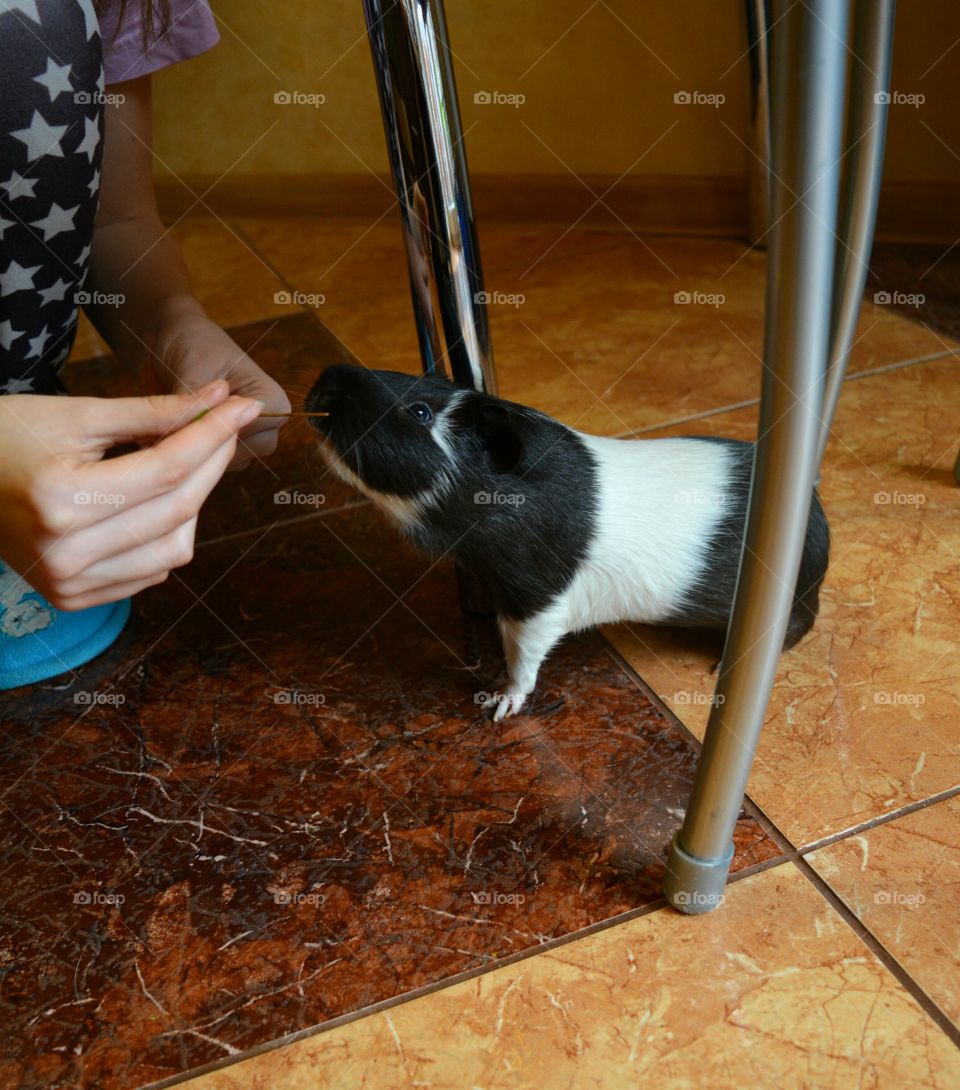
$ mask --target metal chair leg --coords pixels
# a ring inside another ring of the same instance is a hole
[[[846,176],[841,197],[840,225],[833,305],[833,326],[825,388],[817,462],[819,468],[827,444],[859,316],[873,242],[881,179],[890,88],[895,0],[853,0],[853,59],[847,125]]]
[[[496,382],[462,131],[442,0],[362,0],[379,91],[391,167],[400,206],[418,336],[425,373],[445,372],[445,359],[455,382],[496,394]]]
[[[719,904],[733,854],[732,838],[772,687],[792,604],[816,471],[824,379],[830,349],[832,292],[842,136],[848,5],[832,0],[808,0],[803,4],[779,0],[773,5],[771,219],[761,413],[747,525],[735,603],[703,749],[684,822],[671,847],[665,877],[665,894],[672,905],[687,913],[704,913]]]

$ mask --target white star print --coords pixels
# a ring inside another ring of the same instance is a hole
[[[26,145],[28,158],[32,162],[44,156],[63,157],[63,152],[60,146],[60,142],[68,126],[51,126],[44,118],[39,111],[35,108],[31,122],[28,128],[13,131],[9,134]]]
[[[68,282],[58,277],[57,281],[53,284],[46,288],[38,290],[42,300],[41,307],[52,301],[63,301],[67,288],[70,286]]]
[[[27,268],[22,266],[15,260],[11,260],[5,272],[0,273],[0,295],[9,295],[18,291],[32,289],[34,285],[33,274],[40,270],[40,266]]]
[[[24,359],[38,358],[42,356],[47,341],[51,335],[46,324],[36,337],[29,339],[30,351]]]
[[[51,103],[62,93],[72,91],[72,85],[70,79],[71,65],[57,65],[52,58],[48,57],[46,71],[41,75],[33,77],[34,81],[39,83],[47,89]]]
[[[0,217],[0,240],[3,240],[5,231],[7,227],[15,225],[15,221],[5,219],[1,214]]]
[[[98,20],[91,0],[81,0],[81,6],[85,20],[86,34],[88,40],[99,31]]]
[[[13,200],[22,197],[35,197],[34,188],[38,181],[34,179],[29,179],[22,176],[15,170],[13,170],[10,179],[6,182],[0,183],[0,188],[5,189],[9,200]]]
[[[88,243],[81,251],[76,263],[81,269],[85,266],[89,258],[91,248]]]
[[[91,195],[91,196],[95,195],[99,187],[100,175],[100,171],[99,169],[95,171],[91,181],[86,185]]]
[[[0,321],[0,346],[4,349],[9,349],[14,340],[22,336],[25,331],[13,329],[11,322],[7,319]]]
[[[14,12],[18,10],[23,12],[31,19],[39,25],[41,21],[38,13],[36,0],[0,0],[0,15]]]
[[[29,377],[25,379],[11,378],[7,380],[3,387],[0,387],[0,391],[6,394],[12,394],[30,392],[33,388],[33,379]]]
[[[43,230],[44,239],[45,243],[60,233],[74,229],[73,219],[79,208],[79,204],[70,209],[63,209],[56,202],[52,202],[50,211],[45,218],[31,222],[30,226],[39,227]]]
[[[87,155],[90,163],[92,163],[99,141],[99,130],[96,118],[84,118],[84,134],[83,139],[74,152],[78,154],[82,153]]]

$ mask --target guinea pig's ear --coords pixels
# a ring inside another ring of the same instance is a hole
[[[475,420],[476,431],[484,448],[488,453],[495,470],[500,473],[506,473],[516,468],[523,453],[523,441],[517,430],[514,415],[506,406],[490,402],[478,407]]]

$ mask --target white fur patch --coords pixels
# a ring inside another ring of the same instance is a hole
[[[418,526],[423,510],[427,507],[436,505],[453,484],[449,475],[443,473],[438,484],[412,497],[403,497],[379,491],[366,484],[345,462],[326,438],[320,436],[319,447],[322,456],[328,465],[340,478],[366,496],[381,509],[390,516],[405,530]]]
[[[451,394],[447,403],[441,411],[436,416],[430,429],[432,437],[451,463],[456,462],[456,455],[451,440],[452,427],[450,417],[467,392],[458,390]]]
[[[655,624],[674,615],[705,566],[710,540],[732,497],[727,496],[733,454],[726,445],[681,438],[650,440],[612,439],[579,434],[594,456],[598,467],[597,533],[585,561],[564,595],[568,631],[624,620]]]

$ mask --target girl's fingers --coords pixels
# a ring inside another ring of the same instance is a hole
[[[258,416],[261,409],[259,402],[231,398],[152,446],[129,454],[80,466],[71,483],[79,486],[73,493],[78,517],[74,524],[78,527],[91,526],[117,517],[117,512],[129,511],[152,499],[173,493],[183,485],[230,441],[234,441],[240,429]]]
[[[110,517],[72,533],[47,554],[45,563],[55,579],[66,582],[81,574],[93,565],[151,544],[175,531],[178,527],[196,518],[202,504],[222,476],[234,453],[236,440],[232,439],[224,444],[210,457],[178,488],[129,509],[122,509]]]
[[[94,563],[79,575],[64,582],[59,589],[62,596],[74,597],[83,594],[88,594],[107,587],[150,579],[187,564],[192,559],[197,521],[196,516],[183,523],[167,534],[138,547]]]
[[[58,599],[56,604],[58,609],[68,612],[80,610],[95,606],[117,601],[130,597],[149,587],[154,586],[165,581],[169,576],[169,572],[163,572],[150,578],[134,581],[128,583],[111,585],[64,599]]]

